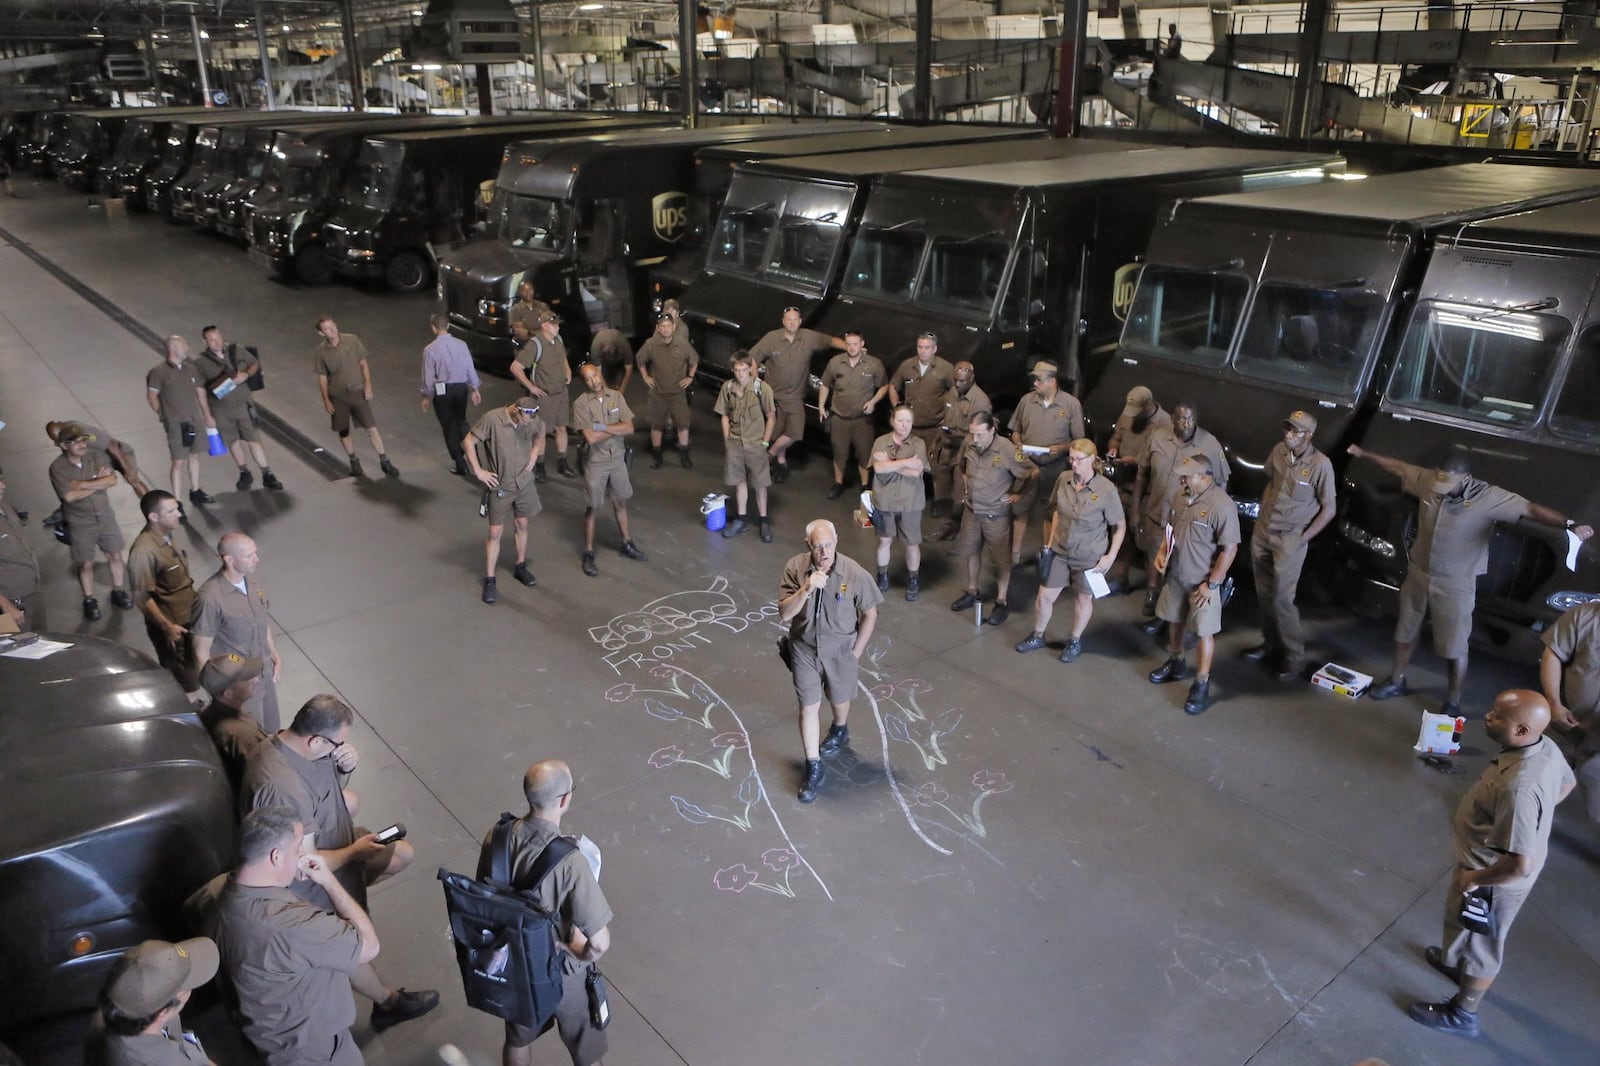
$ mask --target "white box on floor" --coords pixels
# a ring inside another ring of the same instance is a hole
[[[1312,682],[1317,686],[1350,698],[1360,698],[1373,683],[1373,677],[1331,662],[1326,664],[1313,675]]]

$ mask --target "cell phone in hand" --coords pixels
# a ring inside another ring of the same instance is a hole
[[[402,823],[396,823],[374,834],[375,842],[385,845],[398,841],[406,837],[407,829]]]

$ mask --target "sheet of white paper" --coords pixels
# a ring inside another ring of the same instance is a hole
[[[1583,542],[1572,530],[1568,530],[1566,534],[1568,543],[1568,549],[1565,564],[1569,571],[1575,571],[1576,567],[1577,556]]]
[[[598,881],[600,877],[602,862],[602,856],[599,848],[592,840],[585,835],[581,835],[577,842],[578,849],[588,862],[591,868],[594,878]]]
[[[1109,583],[1103,574],[1094,570],[1087,570],[1084,575],[1094,598],[1100,598],[1109,594],[1110,590]]]
[[[0,653],[7,657],[20,659],[41,660],[60,651],[70,648],[72,644],[43,639],[24,646]]]
[[[871,490],[864,490],[860,496],[860,500],[862,507],[868,515],[875,513],[875,508],[873,502],[873,495]]]
[[[1022,450],[1024,454],[1033,456],[1049,454],[1051,449],[1047,446],[1022,445]]]

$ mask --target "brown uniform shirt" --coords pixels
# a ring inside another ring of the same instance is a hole
[[[1169,521],[1178,502],[1180,486],[1175,470],[1185,460],[1196,455],[1203,455],[1212,463],[1213,479],[1218,488],[1225,490],[1230,470],[1220,442],[1211,434],[1198,426],[1189,442],[1181,442],[1170,428],[1151,433],[1138,459],[1138,465],[1147,471],[1142,506],[1144,519],[1161,525]]]
[[[879,605],[884,600],[871,574],[848,557],[837,553],[826,586],[808,597],[808,602],[790,622],[790,635],[793,640],[818,648],[825,641],[832,645],[854,639],[862,613]],[[787,598],[804,586],[813,567],[810,552],[792,557],[786,564],[780,584],[780,599]]]
[[[1056,535],[1049,546],[1072,569],[1084,569],[1094,566],[1109,549],[1112,529],[1124,525],[1126,518],[1116,486],[1102,475],[1094,473],[1081,489],[1069,473],[1059,478],[1055,485]]]
[[[656,395],[673,396],[681,394],[686,390],[678,384],[683,379],[693,377],[697,370],[699,357],[692,345],[676,336],[664,342],[659,336],[653,335],[639,347],[634,360],[638,367],[649,372],[655,383],[652,390]]]
[[[1451,822],[1458,864],[1470,870],[1486,869],[1506,853],[1524,856],[1532,863],[1528,875],[1506,883],[1507,887],[1525,888],[1532,885],[1546,861],[1548,840],[1557,804],[1574,777],[1557,745],[1549,737],[1541,737],[1536,743],[1522,748],[1504,750],[1492,761],[1458,805]]]
[[[809,380],[812,355],[817,351],[832,347],[829,335],[805,328],[797,330],[793,340],[788,340],[781,328],[768,332],[750,350],[756,361],[758,367],[766,366],[765,381],[771,386],[778,401],[790,401],[803,397]]]
[[[72,482],[91,480],[113,472],[102,456],[90,450],[84,456],[80,467],[64,452],[49,466],[49,476],[53,489],[61,500],[63,513],[69,524],[78,527],[86,533],[101,524],[115,529],[116,521],[105,489],[100,489],[77,501],[67,502],[66,495],[72,488]]]
[[[198,588],[191,630],[194,635],[213,637],[212,655],[227,653],[263,659],[270,674],[271,662],[267,641],[270,624],[270,602],[263,586],[254,575],[246,579],[246,591],[242,592],[226,579],[225,572],[219,569]]]
[[[330,397],[364,398],[365,384],[360,364],[370,355],[358,336],[348,333],[341,333],[339,346],[335,347],[324,339],[315,353],[316,374],[327,377]]]
[[[1434,493],[1435,469],[1407,465],[1401,479],[1403,490],[1419,499],[1417,536],[1408,556],[1410,563],[1436,578],[1467,583],[1487,571],[1489,542],[1495,522],[1512,522],[1528,514],[1529,502],[1522,496],[1468,476],[1459,492],[1442,498]]]
[[[1064,391],[1059,391],[1054,402],[1047,405],[1036,392],[1029,392],[1019,403],[1010,422],[1009,429],[1020,436],[1021,443],[1036,446],[1048,446],[1066,443],[1084,436],[1085,421],[1081,405],[1075,397]]]
[[[207,388],[208,402],[214,417],[246,418],[251,393],[247,385],[239,383],[220,399],[208,384],[224,376],[231,379],[244,367],[253,362],[248,352],[231,343],[219,354],[215,354],[205,347],[192,358],[201,385]]]
[[[1203,493],[1177,511],[1173,519],[1174,546],[1168,561],[1167,576],[1182,585],[1193,586],[1206,581],[1219,550],[1227,546],[1240,544],[1240,528],[1236,504],[1219,485],[1213,484]]]
[[[545,339],[541,331],[535,333],[518,354],[517,358],[531,373],[530,378],[536,386],[548,392],[565,392],[570,384],[567,377],[569,366],[567,349],[559,336],[554,340]]]
[[[361,946],[358,930],[343,918],[304,901],[287,888],[242,886],[229,877],[218,899],[213,936],[242,1008],[243,1032],[271,1066],[326,1060],[332,1053],[334,1040],[355,1022],[355,1005],[348,974],[358,969]]]
[[[203,417],[196,389],[204,384],[193,360],[186,358],[175,366],[166,359],[147,372],[147,389],[157,394],[159,415],[163,423],[170,425],[189,422],[203,432]],[[102,447],[109,443],[97,440]]]
[[[1172,416],[1158,405],[1156,411],[1145,424],[1142,431],[1135,431],[1134,427],[1135,417],[1123,415],[1118,418],[1115,424],[1114,432],[1117,436],[1117,456],[1119,461],[1136,461],[1151,436],[1159,430],[1170,430],[1172,425]]]
[[[974,441],[968,441],[961,454],[962,469],[965,480],[968,506],[978,515],[1007,514],[1010,506],[1002,497],[1012,492],[1015,483],[1037,469],[1033,462],[1021,454],[997,433],[987,449],[979,449]]]
[[[921,511],[925,506],[925,488],[922,474],[880,473],[873,471],[874,499],[878,507],[889,512],[906,512]],[[929,470],[926,446],[921,438],[911,436],[902,444],[897,444],[891,432],[878,437],[873,444],[871,453],[886,452],[891,460],[902,460],[915,457],[921,460],[923,472]]]
[[[21,524],[13,508],[0,501],[0,594],[17,601],[37,592],[40,586],[37,559],[24,537]]]
[[[1544,634],[1542,640],[1563,664],[1562,687],[1563,703],[1581,722],[1600,709],[1600,602],[1590,602],[1575,606],[1562,614]]]
[[[260,744],[271,738],[253,714],[214,700],[199,712],[200,721],[205,726],[222,761],[235,797],[239,794],[249,757]]]
[[[536,298],[530,303],[525,303],[519,299],[512,304],[508,313],[508,327],[520,323],[525,325],[530,336],[536,337],[540,336],[540,317],[551,309],[547,303]]]
[[[197,1042],[184,1037],[180,1016],[174,1015],[159,1034],[125,1036],[111,1032],[106,1028],[102,1013],[97,1010],[91,1017],[84,1052],[84,1066],[206,1066],[209,1060]]]
[[[129,549],[127,562],[128,580],[133,591],[149,593],[166,617],[179,625],[187,626],[192,618],[196,596],[195,587],[187,566],[186,553],[167,538],[158,536],[147,527],[136,536]]]
[[[729,440],[743,444],[759,446],[764,438],[767,419],[774,412],[775,402],[771,387],[758,379],[740,391],[736,379],[722,384],[713,412],[720,416],[727,416],[729,424]]]
[[[944,398],[944,411],[940,425],[950,430],[949,437],[954,438],[965,436],[968,432],[972,416],[982,411],[993,411],[992,402],[985,392],[974,383],[963,396],[958,390],[953,389]]]
[[[915,427],[924,428],[938,425],[944,416],[946,397],[955,389],[954,368],[947,360],[935,355],[924,371],[916,355],[903,361],[893,374],[892,382],[901,402],[912,407]]]
[[[574,927],[591,937],[612,922],[614,915],[584,856],[577,850],[566,856],[537,887],[530,883],[530,871],[544,849],[560,832],[555,825],[537,817],[527,816],[513,821],[509,838],[510,872],[513,886],[523,890],[534,889],[534,899],[542,907],[556,916],[560,926],[558,936],[564,944],[570,942]],[[480,881],[488,877],[491,867],[490,846],[493,834],[491,830],[482,841],[476,879]],[[568,952],[562,952],[564,973],[571,974],[586,970],[590,966]]]
[[[633,413],[620,393],[610,388],[605,388],[601,393],[585,392],[572,403],[572,427],[581,431],[598,423],[609,426],[634,420]],[[621,436],[612,435],[590,445],[589,463],[622,462],[626,442]]]
[[[333,756],[309,761],[285,745],[277,735],[254,747],[246,761],[239,794],[239,810],[241,818],[250,811],[270,804],[292,807],[307,833],[316,832],[315,845],[319,851],[346,847],[356,839],[356,829],[343,793],[344,776],[339,773]],[[363,863],[348,863],[335,874],[356,901],[365,905],[366,889]],[[331,897],[310,879],[297,880],[289,889],[294,894],[325,909],[331,909]]]
[[[1331,508],[1335,505],[1336,481],[1329,458],[1309,445],[1300,457],[1292,457],[1286,444],[1281,441],[1270,451],[1266,464],[1266,484],[1260,504],[1258,526],[1271,533],[1304,532],[1324,506]]]
[[[525,416],[520,425],[514,424],[509,409],[498,407],[485,412],[471,430],[473,436],[481,443],[487,467],[500,478],[502,489],[522,489],[524,477],[528,485],[533,483],[534,472],[529,469],[532,450],[536,442],[543,438],[546,429],[539,415]]]
[[[857,363],[852,364],[846,354],[840,352],[830,360],[821,377],[822,386],[830,390],[829,409],[833,414],[849,418],[863,417],[863,407],[888,381],[883,363],[874,356],[864,353]]]

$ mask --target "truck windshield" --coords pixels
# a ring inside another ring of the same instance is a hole
[[[893,302],[908,301],[911,297],[927,236],[922,230],[908,226],[893,227],[863,227],[853,242],[842,286],[843,291],[852,295]]]
[[[497,197],[502,203],[496,230],[500,239],[513,247],[560,251],[566,249],[572,225],[570,204],[549,198],[503,194]]]
[[[399,173],[377,162],[362,162],[354,167],[347,179],[343,192],[344,199],[347,203],[379,211],[385,210],[392,203],[398,184]]]
[[[305,201],[315,200],[322,196],[331,177],[327,167],[319,162],[315,164],[290,164],[284,167],[281,177],[281,194],[285,199]]]
[[[1132,349],[1146,350],[1190,365],[1221,366],[1241,319],[1249,282],[1240,275],[1151,264],[1142,272],[1122,335],[1122,344]]]
[[[1550,421],[1551,429],[1561,436],[1591,444],[1600,444],[1600,409],[1595,402],[1595,397],[1600,394],[1600,326],[1591,326],[1579,337],[1572,360],[1561,386],[1555,409]]]
[[[778,224],[777,235],[765,270],[769,276],[819,291],[826,283],[828,270],[842,235],[842,226],[837,222],[838,215],[831,213],[818,218],[786,214]]]
[[[1235,363],[1240,372],[1248,376],[1340,395],[1352,394],[1361,378],[1365,358],[1377,330],[1381,305],[1352,290],[1311,287],[1272,280],[1258,287]]]
[[[1531,425],[1539,416],[1546,387],[1570,328],[1561,316],[1463,304],[1429,301],[1418,304],[1408,325],[1387,394],[1389,401],[1399,405],[1506,427]]]
[[[131,131],[122,140],[117,153],[118,160],[132,162],[140,159],[148,153],[153,131],[149,124],[142,122],[130,123]]]
[[[767,247],[778,220],[778,213],[773,202],[751,205],[725,205],[708,257],[709,265],[716,268],[752,275],[759,274],[766,260]]]

